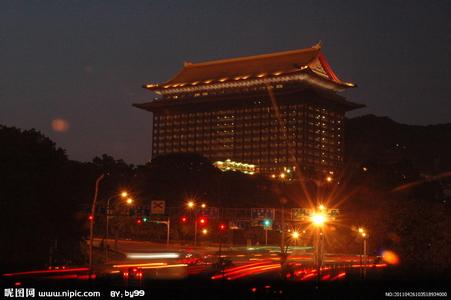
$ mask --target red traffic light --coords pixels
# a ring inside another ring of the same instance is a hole
[[[227,228],[228,227],[224,224],[222,222],[219,226],[220,231],[225,231]]]
[[[93,215],[89,215],[88,219],[90,220],[88,221],[93,221],[94,218]]]
[[[188,222],[188,218],[186,216],[182,216],[180,219],[181,222],[183,223],[187,223]]]
[[[136,223],[138,224],[142,224],[142,219],[137,219]]]
[[[199,221],[200,225],[206,225],[207,223],[207,218],[205,217],[201,217],[200,219],[199,217],[198,223]]]

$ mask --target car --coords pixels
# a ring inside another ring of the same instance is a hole
[[[131,281],[138,281],[142,280],[143,276],[143,272],[141,268],[135,267],[130,267],[123,271],[122,270],[122,275],[124,279],[124,280]]]
[[[178,261],[179,263],[186,264],[190,266],[199,264],[203,262],[202,256],[189,252],[182,254],[180,259]]]

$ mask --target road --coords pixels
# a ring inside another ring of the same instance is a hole
[[[148,242],[121,240],[116,242],[111,239],[107,244],[116,251],[123,254],[123,258],[110,261],[108,264],[97,266],[96,271],[100,274],[122,274],[124,280],[137,279],[145,281],[147,279],[180,279],[194,277],[209,278],[213,280],[221,279],[234,280],[245,278],[266,276],[271,277],[280,276],[282,272],[280,258],[280,248],[276,246],[230,247],[221,247],[221,259],[228,264],[222,268],[218,263],[219,259],[219,245],[214,245],[194,247],[178,244],[172,244],[168,247],[164,244],[160,244]],[[323,280],[342,280],[350,273],[357,273],[363,277],[363,271],[367,272],[386,267],[385,263],[376,263],[376,257],[369,257],[365,265],[360,255],[349,254],[330,254],[325,255],[319,278]],[[315,274],[319,271],[313,264],[313,255],[311,247],[290,247],[288,260],[284,267],[285,276],[290,280],[312,280],[319,277]],[[95,240],[96,245],[100,245],[101,240]],[[135,278],[136,272],[141,275]]]
[[[369,257],[370,264],[363,266],[359,255],[337,254],[327,254],[318,277],[318,270],[312,263],[311,249],[297,248],[291,250],[286,264],[281,268],[280,254],[278,247],[226,247],[222,249],[220,257],[216,247],[186,247],[176,244],[169,246],[146,242],[118,241],[116,250],[123,254],[121,258],[96,266],[90,279],[88,268],[61,268],[49,270],[36,270],[25,272],[2,274],[8,286],[38,286],[43,285],[57,288],[92,287],[102,287],[109,291],[114,288],[125,289],[141,289],[165,296],[160,299],[172,298],[181,299],[199,298],[201,294],[217,293],[221,289],[221,295],[233,297],[245,298],[251,294],[266,293],[297,293],[299,285],[309,287],[301,293],[315,293],[314,286],[349,282],[362,280],[363,271],[365,267],[367,275],[370,279],[387,267],[383,263],[374,263],[375,257]],[[179,297],[187,292],[188,298]],[[101,242],[96,239],[96,246]]]

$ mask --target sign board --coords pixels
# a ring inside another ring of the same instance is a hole
[[[165,201],[156,200],[152,200],[154,201],[151,201],[151,214],[164,214],[165,212]]]
[[[310,209],[302,208],[292,208],[291,211],[291,217],[293,221],[299,221],[303,220],[311,215],[312,211]]]
[[[273,208],[251,208],[251,218],[254,220],[258,220],[269,219],[274,220],[275,213],[275,209]]]
[[[329,209],[329,214],[331,217],[335,217],[338,216],[340,212],[339,209],[331,209],[330,211]]]
[[[208,207],[200,209],[199,213],[200,215],[208,217],[210,219],[217,219],[219,216],[219,208],[215,207]]]
[[[229,221],[229,229],[234,230],[244,229],[248,228],[248,223],[244,221]]]
[[[250,211],[249,209],[239,208],[229,208],[225,209],[222,209],[223,215],[222,217],[226,219],[235,220],[249,220],[251,219],[250,215]]]
[[[314,211],[312,209],[302,208],[292,208],[291,211],[291,219],[294,221],[300,221],[304,220],[312,215]],[[340,212],[339,209],[331,209],[327,212],[330,217],[334,217],[338,216]]]

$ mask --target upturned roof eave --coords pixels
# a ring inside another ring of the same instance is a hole
[[[246,81],[251,80],[255,80],[271,78],[276,78],[283,75],[294,75],[302,73],[305,73],[315,78],[328,83],[335,86],[336,90],[340,90],[357,87],[354,83],[333,80],[326,76],[316,72],[307,66],[303,66],[303,67],[299,69],[295,69],[276,75],[273,74],[269,76],[259,77],[257,76],[253,77],[249,77],[245,79],[240,79]],[[154,92],[158,94],[164,93],[164,92],[178,87],[179,86],[172,87],[168,87],[164,85],[158,85],[154,84],[152,85],[148,85],[142,86],[145,88]],[[216,84],[235,82],[237,80],[229,80],[225,81],[212,81],[208,83],[195,84],[189,83],[184,84],[179,88],[186,87],[205,87]]]

